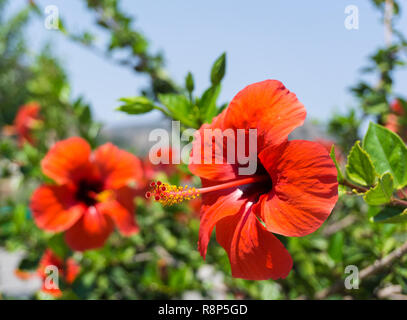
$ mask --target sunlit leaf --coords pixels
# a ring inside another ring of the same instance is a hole
[[[390,173],[385,173],[378,181],[377,185],[366,192],[364,199],[368,204],[373,205],[380,205],[385,204],[390,202],[392,197],[393,191],[393,178]]]
[[[171,115],[174,119],[179,121],[188,126],[193,128],[197,126],[194,115],[191,111],[191,103],[187,97],[183,95],[179,94],[159,94],[158,98],[163,105],[168,109]]]
[[[346,166],[346,172],[349,179],[361,185],[367,186],[374,185],[376,178],[376,173],[371,160],[367,152],[363,150],[360,146],[360,142],[358,140],[352,148],[348,157],[348,162]]]
[[[125,104],[117,108],[118,111],[121,111],[130,114],[141,114],[146,113],[152,111],[155,107],[154,103],[147,98],[142,96],[138,96],[140,97],[134,97],[124,98],[118,99],[123,102]]]
[[[371,122],[363,141],[363,149],[369,154],[375,168],[376,172],[382,175],[387,172],[390,172],[394,180],[394,186],[398,189],[406,185],[407,183],[407,148],[406,146],[399,136],[386,128],[377,124]]]
[[[220,85],[216,85],[216,86],[211,87],[204,92],[201,98],[198,102],[198,104],[201,114],[201,118],[203,122],[211,122],[213,117],[217,115],[217,109],[216,102],[220,92],[221,87]]]

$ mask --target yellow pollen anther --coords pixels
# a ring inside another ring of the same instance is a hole
[[[170,206],[181,202],[185,200],[189,200],[194,199],[199,196],[199,192],[196,188],[185,185],[184,187],[180,186],[172,185],[158,181],[150,184],[152,190],[146,193],[146,197],[149,198],[151,197],[165,206]]]

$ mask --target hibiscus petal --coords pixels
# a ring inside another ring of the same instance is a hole
[[[267,148],[259,154],[259,159],[272,178],[273,188],[270,193],[261,197],[258,214],[265,223],[269,231],[287,236],[304,236],[318,229],[330,214],[336,203],[338,196],[337,171],[333,162],[324,147],[318,143],[300,140],[294,140],[280,146]]]
[[[291,256],[282,243],[271,233],[266,230],[258,220],[252,210],[252,205],[249,201],[246,206],[238,214],[224,218],[216,224],[216,234],[217,240],[227,252],[231,266],[232,276],[249,280],[261,280],[285,278],[289,273],[293,264]]]
[[[225,112],[223,112],[212,120],[212,124],[205,124],[195,133],[190,160],[189,169],[193,174],[209,180],[220,181],[225,181],[234,179],[237,177],[236,154],[237,149],[236,146],[235,131],[230,128],[229,132],[224,130],[223,123]],[[233,161],[228,161],[227,157],[228,143],[233,144],[235,153]],[[225,138],[221,140],[220,138],[215,138],[211,135],[224,134]],[[218,129],[218,133],[214,131]]]
[[[102,247],[114,228],[113,222],[108,215],[100,213],[96,207],[91,206],[76,224],[66,231],[65,236],[65,240],[72,250],[82,251]]]
[[[110,143],[106,143],[98,148],[94,153],[94,163],[98,168],[104,180],[106,189],[116,189],[125,186],[131,182],[139,182],[142,178],[142,169],[140,160],[132,154],[126,151],[122,150]]]
[[[205,258],[208,244],[214,227],[218,221],[230,215],[233,215],[239,212],[241,208],[247,201],[247,199],[242,198],[242,191],[239,189],[229,189],[222,192],[211,193],[203,195],[202,200],[202,204],[200,216],[200,225],[199,234],[198,249],[205,260]]]
[[[88,143],[84,139],[77,137],[73,137],[56,143],[50,150],[44,158],[41,163],[43,173],[54,180],[58,184],[74,183],[84,176],[89,175],[89,169],[90,165],[89,158],[91,153],[91,149]]]
[[[295,94],[287,90],[281,82],[274,80],[266,80],[246,87],[237,94],[227,108],[213,120],[211,124],[204,124],[196,134],[194,139],[191,156],[192,162],[189,166],[190,171],[194,174],[209,180],[225,181],[237,178],[239,157],[237,157],[238,147],[243,147],[243,143],[238,139],[236,130],[245,129],[245,156],[249,155],[248,139],[249,135],[248,129],[257,129],[257,152],[270,145],[276,145],[285,141],[290,133],[297,127],[302,125],[306,116],[305,108],[298,100]],[[226,158],[226,154],[232,152],[226,141],[214,143],[209,133],[204,134],[206,129],[219,130],[227,136],[227,130],[232,132],[235,138],[226,140],[235,146],[234,164]],[[206,157],[204,149],[211,150],[221,150],[220,158],[224,162],[220,164],[215,162],[215,152]]]
[[[135,220],[135,216],[134,214],[135,208],[134,204],[135,190],[127,187],[125,187],[116,191],[116,200],[112,200],[101,203],[98,206],[98,210],[103,213],[111,217],[121,233],[126,236],[128,236],[138,232],[139,228]]]
[[[80,272],[80,265],[72,258],[68,258],[66,262],[66,271],[65,280],[68,284],[72,284],[73,283]]]
[[[73,191],[69,188],[65,186],[56,186],[44,185],[36,189],[32,196],[30,205],[33,216],[36,223],[39,228],[49,231],[58,232],[64,231],[71,227],[75,223],[77,222],[86,209],[83,205],[76,202]]]
[[[47,266],[52,265],[56,266],[59,270],[61,273],[63,265],[63,260],[58,256],[50,249],[46,249],[38,264],[38,267],[37,272],[40,277],[45,278],[46,275],[45,270]]]
[[[226,110],[224,125],[225,128],[233,128],[240,129],[257,128],[258,140],[258,150],[262,150],[266,146],[283,142],[294,129],[302,125],[306,116],[306,111],[303,105],[297,98],[295,94],[286,89],[282,83],[276,80],[266,80],[264,81],[252,84],[246,87],[235,96]]]
[[[14,123],[14,127],[18,135],[19,142],[21,146],[25,141],[26,141],[32,144],[34,140],[31,134],[33,121],[40,119],[39,113],[40,109],[40,105],[36,102],[32,102],[22,106],[19,110],[15,118]]]

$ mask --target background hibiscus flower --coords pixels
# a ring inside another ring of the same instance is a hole
[[[133,199],[137,191],[136,186],[142,175],[141,164],[137,157],[116,147],[110,143],[105,144],[98,148],[92,153],[89,145],[83,138],[73,137],[57,143],[53,146],[41,163],[43,173],[55,181],[57,185],[44,184],[35,191],[31,199],[31,207],[35,221],[38,227],[45,230],[55,232],[65,232],[65,238],[67,243],[72,249],[81,251],[101,247],[113,230],[115,224],[123,235],[130,235],[138,231],[138,227],[134,219],[134,206]]]

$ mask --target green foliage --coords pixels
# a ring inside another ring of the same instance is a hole
[[[25,54],[27,50],[23,36],[24,29],[28,21],[30,9],[26,8],[5,21],[3,7],[0,7],[0,97],[0,127],[6,124],[12,123],[19,106],[25,102],[28,97],[28,91],[26,86],[22,86],[21,83],[25,83],[32,75],[24,60]],[[7,3],[3,0],[3,6]]]
[[[187,90],[190,94],[192,93],[195,87],[193,76],[191,72],[188,72],[188,73],[185,80],[185,86]]]
[[[358,117],[356,111],[352,109],[346,115],[335,114],[332,118],[328,124],[328,133],[337,138],[337,143],[341,146],[342,150],[346,150],[355,143],[358,138],[358,129],[362,121]]]
[[[212,85],[203,92],[202,96],[194,99],[192,92],[195,86],[192,73],[188,73],[185,80],[185,88],[184,93],[159,93],[157,97],[160,106],[155,103],[144,96],[128,98],[122,98],[119,100],[125,103],[125,104],[115,109],[129,114],[140,114],[149,112],[154,109],[161,111],[165,116],[179,121],[186,127],[198,129],[204,123],[210,123],[215,116],[222,110],[218,107],[217,102],[221,89],[220,83],[224,75],[226,60],[226,55],[222,54],[215,62],[212,68],[211,75],[216,81],[212,80]]]
[[[47,243],[49,248],[59,257],[63,259],[66,259],[71,252],[69,248],[65,242],[63,234],[59,233],[61,234],[56,234],[52,236],[51,237],[48,241]]]
[[[406,146],[399,136],[387,129],[377,124],[370,123],[368,130],[363,141],[363,147],[369,155],[375,167],[377,173],[381,175],[388,172],[393,176],[394,182],[394,186],[399,189],[407,184],[407,168],[405,164],[407,163],[407,148]]]
[[[380,177],[376,186],[367,191],[364,196],[364,200],[370,205],[380,205],[389,203],[391,201],[393,192],[393,178],[390,173],[386,173]]]
[[[139,97],[126,98],[122,98],[119,100],[125,103],[121,106],[117,108],[118,111],[122,111],[128,114],[141,114],[146,113],[152,111],[155,107],[154,103],[149,99],[145,97],[141,96]]]
[[[108,34],[109,40],[105,47],[101,47],[96,44],[97,34],[93,31],[85,31],[81,33],[72,33],[67,31],[69,37],[75,41],[95,51],[105,52],[107,57],[120,65],[129,67],[133,71],[146,75],[150,81],[149,86],[143,91],[147,96],[154,99],[161,93],[175,93],[180,91],[172,79],[170,79],[164,70],[164,56],[160,53],[155,53],[151,52],[150,44],[142,32],[134,27],[135,23],[135,19],[121,8],[120,1],[106,1],[84,0],[90,12],[94,14],[98,26]],[[118,55],[123,58],[117,59],[113,57]]]
[[[401,207],[386,207],[373,217],[372,221],[379,223],[402,223],[407,222],[407,209],[402,210],[404,209]]]
[[[192,108],[191,102],[185,95],[167,94],[160,94],[158,97],[159,101],[166,107],[170,115],[173,119],[178,120],[186,126],[194,128],[198,126],[198,125],[194,116],[191,112]]]
[[[348,162],[346,168],[346,173],[350,180],[364,186],[369,186],[374,184],[376,180],[376,173],[371,160],[369,156],[360,146],[360,142],[358,140],[350,151],[348,158]]]
[[[226,53],[223,53],[214,63],[211,70],[211,73],[210,77],[212,85],[215,86],[219,84],[222,80],[225,74],[226,68]]]
[[[337,170],[337,178],[338,182],[344,181],[343,180],[343,176],[342,171],[340,167],[336,158],[335,149],[335,145],[333,144],[330,151],[330,156],[334,163]]]
[[[216,104],[221,89],[220,85],[216,85],[211,87],[204,92],[202,96],[197,102],[198,105],[200,110],[201,117],[201,121],[210,123],[213,117],[216,116],[217,112],[218,112]]]
[[[400,203],[404,203],[402,199],[395,197],[394,192],[401,189],[405,186],[406,173],[405,164],[407,152],[406,146],[399,136],[387,129],[377,124],[370,123],[368,130],[363,141],[363,148],[361,148],[358,140],[353,146],[348,157],[348,163],[346,167],[347,176],[351,182],[344,180],[339,182],[346,186],[351,187],[363,196],[364,201],[369,205],[375,207],[385,205],[385,207],[371,212],[370,216],[373,222],[390,223],[396,223],[405,221],[403,210],[397,207]],[[352,181],[367,188],[351,185]],[[398,192],[404,197],[404,191]],[[376,178],[377,174],[381,175],[378,180]]]
[[[338,262],[342,261],[343,257],[344,236],[344,232],[338,232],[332,236],[330,242],[329,241],[328,252],[329,256],[335,261]]]

